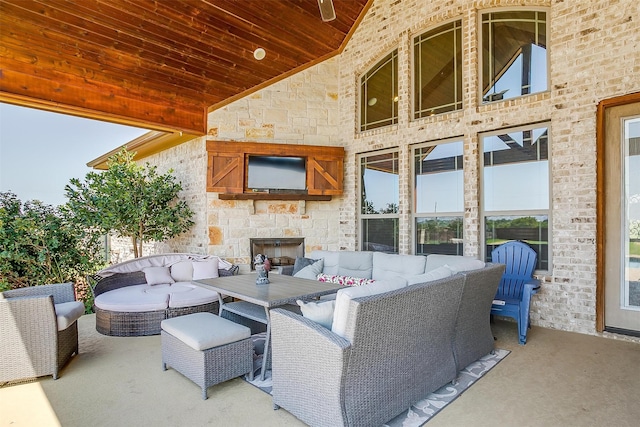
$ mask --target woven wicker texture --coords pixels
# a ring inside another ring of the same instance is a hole
[[[353,299],[345,339],[317,324],[286,310],[274,309],[271,316],[273,352],[273,400],[275,405],[280,406],[311,426],[367,426],[380,425],[404,411],[414,403],[456,377],[457,372],[452,350],[455,322],[465,277],[458,275],[449,278],[424,284],[419,284],[383,294]]]
[[[2,292],[0,299],[0,383],[15,381],[47,375],[52,375],[56,380],[59,371],[70,359],[74,353],[78,354],[78,340],[77,321],[64,330],[58,332],[54,303],[70,302],[75,300],[73,283],[64,283],[29,287]]]
[[[161,335],[162,359],[163,370],[166,370],[167,366],[171,367],[201,387],[203,400],[207,398],[207,388],[214,385],[251,372],[253,368],[253,344],[251,338],[245,339],[202,351],[193,349],[172,335],[162,330]]]
[[[465,277],[465,283],[456,324],[454,343],[454,353],[457,369],[461,370],[471,363],[494,350],[495,341],[490,326],[490,315],[492,303],[497,291],[499,283],[505,268],[504,264],[488,264],[485,268],[462,273]]]
[[[171,307],[161,310],[142,312],[124,312],[104,310],[94,305],[93,309],[96,314],[96,329],[99,333],[110,336],[117,336],[121,337],[159,335],[161,330],[160,322],[165,319],[200,312],[218,313],[218,301],[195,306],[175,308]],[[92,290],[95,297],[106,292],[128,286],[146,284],[145,272],[116,273],[98,280]],[[218,274],[223,277],[237,274],[239,269],[235,265],[228,269],[219,269]]]

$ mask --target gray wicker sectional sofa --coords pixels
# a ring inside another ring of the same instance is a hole
[[[458,373],[470,363],[494,350],[494,341],[490,326],[491,305],[504,270],[503,264],[487,264],[483,267],[470,270],[458,269],[447,277],[417,283],[407,284],[388,276],[364,286],[345,287],[338,292],[334,304],[333,317],[329,327],[312,320],[312,316],[303,316],[281,309],[271,311],[273,399],[274,407],[281,407],[311,426],[366,426],[383,425],[432,392],[455,379]],[[438,268],[455,264],[461,268],[466,261],[460,257],[437,256],[431,263],[431,267]],[[354,269],[343,269],[342,273],[355,274]],[[345,257],[352,260],[359,254],[351,253]]]
[[[204,289],[192,283],[193,280],[237,274],[237,267],[217,257],[184,253],[173,253],[143,257],[113,265],[100,271],[93,276],[97,283],[92,287],[94,295],[94,311],[96,315],[96,330],[102,334],[112,336],[140,336],[161,334],[160,322],[165,319],[198,312],[218,313],[218,296],[216,292]]]

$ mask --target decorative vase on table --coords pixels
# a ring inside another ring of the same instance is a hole
[[[256,285],[265,285],[270,283],[268,277],[268,271],[265,265],[266,256],[259,254],[254,257],[254,267],[257,273],[258,273],[256,281]]]

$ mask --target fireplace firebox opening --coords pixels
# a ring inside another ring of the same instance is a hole
[[[304,257],[304,238],[250,238],[251,254],[251,269],[254,270],[253,259],[257,254],[261,254],[267,257],[271,263],[272,267],[294,265],[296,257]]]

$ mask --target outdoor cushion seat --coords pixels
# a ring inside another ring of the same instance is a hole
[[[211,386],[245,374],[253,379],[253,343],[251,339],[251,332],[249,328],[220,317],[212,313],[200,312],[163,320],[161,324],[162,370],[167,370],[168,365],[201,387],[202,399],[207,399],[207,388]]]
[[[168,306],[171,308],[178,308],[187,307],[210,303],[218,301],[218,297],[217,293],[211,290],[200,287],[189,282],[175,282],[171,287]]]
[[[85,310],[84,303],[81,301],[71,301],[55,304],[54,305],[54,310],[56,315],[57,321],[57,327],[58,331],[64,330],[70,326],[76,321],[84,314]]]
[[[406,255],[390,254],[379,252],[374,252],[373,257],[372,279],[381,280],[393,278],[398,276],[406,278],[425,273],[426,257],[422,256]]]
[[[164,320],[161,323],[162,329],[177,338],[190,347],[196,350],[205,350],[214,347],[248,338],[251,336],[249,328],[220,317],[211,313],[196,313],[188,315]]]
[[[165,292],[159,292],[160,288],[153,289],[154,287],[146,285],[135,285],[117,289],[101,294],[96,297],[94,302],[95,306],[103,310],[119,312],[141,312],[166,309],[168,306],[169,294]]]
[[[151,286],[147,285],[135,285],[117,289],[97,296],[94,303],[98,308],[111,311],[134,312],[140,312],[166,309],[167,307],[176,308],[187,307],[215,302],[219,299],[217,293],[200,287],[189,282],[177,282],[173,284],[164,284]]]

